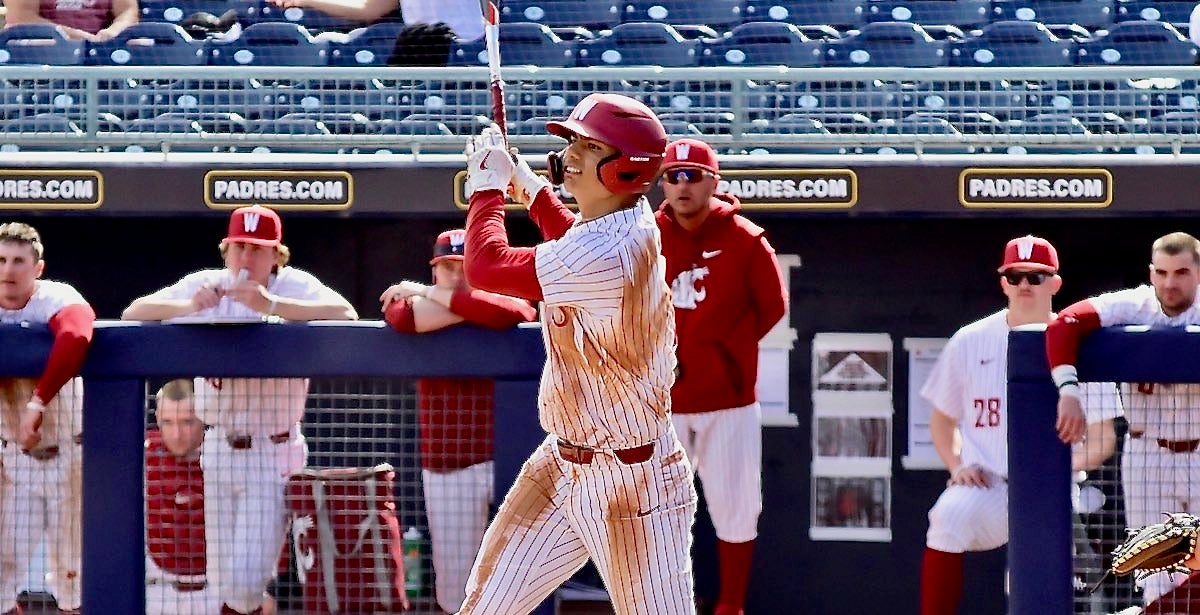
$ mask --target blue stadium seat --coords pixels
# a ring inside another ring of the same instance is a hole
[[[314,39],[302,26],[292,23],[267,22],[252,25],[243,30],[240,36],[230,41],[214,42],[210,44],[210,64],[228,66],[234,65],[261,66],[322,66],[328,63],[328,43]]]
[[[704,133],[700,131],[697,127],[683,120],[671,119],[662,121],[665,130],[668,136],[673,138],[690,137],[703,137]]]
[[[595,39],[594,33],[586,28],[578,26],[568,26],[564,27],[553,27],[550,29],[564,41],[583,41]]]
[[[674,26],[677,32],[687,40],[706,40],[717,39],[722,35],[711,27],[706,25],[686,24],[679,24]]]
[[[1200,133],[1200,111],[1171,111],[1156,117],[1149,118],[1146,128],[1152,133],[1181,134],[1187,134],[1192,135]]]
[[[1074,63],[1074,42],[1061,40],[1054,36],[1042,23],[1010,20],[993,23],[983,28],[980,34],[960,43],[952,43],[949,52],[949,64],[953,66],[1068,66]]]
[[[1169,22],[1178,26],[1185,26],[1189,23],[1190,15],[1197,3],[1193,0],[1119,0],[1116,10],[1116,21],[1140,20]]]
[[[1007,126],[1007,131],[1011,134],[1038,135],[1087,135],[1092,133],[1085,124],[1075,117],[1065,114],[1046,113],[1022,120],[1012,120]]]
[[[1105,27],[1112,23],[1116,15],[1115,0],[995,0],[993,3],[994,21],[1017,20],[1059,24],[1077,24],[1092,30]]]
[[[760,119],[752,121],[745,132],[749,134],[815,135],[831,135],[830,131],[825,128],[823,123],[818,118],[792,114],[788,114],[772,120]]]
[[[866,23],[866,0],[747,0],[745,10],[745,18],[747,22],[760,21],[778,21],[791,24],[804,24],[808,25],[819,24],[845,29],[856,28]]]
[[[1115,24],[1107,33],[1079,46],[1077,50],[1076,63],[1080,65],[1193,65],[1197,60],[1197,47],[1169,23],[1154,21],[1126,21]]]
[[[319,120],[311,118],[302,118],[286,117],[284,118],[258,120],[248,125],[248,132],[252,134],[273,135],[328,135],[333,133]]]
[[[196,122],[203,132],[225,134],[239,134],[247,132],[249,122],[238,113],[210,111],[193,111],[189,112],[169,112],[158,115],[156,119],[163,121],[185,120]]]
[[[827,42],[824,62],[825,66],[884,66],[929,67],[946,65],[946,42],[933,40],[918,24],[902,22],[873,22],[864,26],[859,31],[839,40]]]
[[[1000,119],[989,113],[981,111],[964,112],[960,111],[945,111],[943,112],[923,112],[911,114],[904,119],[908,121],[927,121],[934,118],[945,119],[963,134],[999,134],[1003,132],[1004,123]]]
[[[345,43],[331,42],[329,48],[329,66],[386,66],[394,48],[397,35],[405,24],[397,22],[380,22],[352,32],[350,39]]]
[[[532,22],[554,27],[565,27],[580,26],[594,30],[611,28],[621,23],[622,13],[619,4],[610,0],[506,0],[500,2],[501,22]]]
[[[321,122],[332,134],[371,134],[375,132],[375,124],[363,113],[352,112],[330,113],[319,113],[293,112],[281,116],[276,120],[315,120]]]
[[[626,23],[637,22],[659,22],[673,25],[688,24],[702,24],[711,26],[719,30],[726,30],[744,21],[745,0],[628,0],[623,3],[622,21]]]
[[[800,113],[787,114],[770,121],[770,125],[775,127],[774,132],[778,132],[780,127],[785,126],[794,121],[815,120],[827,131],[836,134],[869,134],[872,130],[874,123],[867,115],[860,113],[848,112]]]
[[[135,119],[126,124],[125,131],[131,133],[159,133],[182,134],[203,134],[203,130],[197,121],[189,118],[176,116],[165,117],[161,117]]]
[[[88,45],[88,63],[97,65],[138,66],[182,66],[207,65],[208,59],[204,41],[196,41],[177,25],[159,22],[142,22],[131,26],[109,41]]]
[[[710,135],[715,134],[730,134],[735,117],[732,112],[724,111],[694,111],[692,112],[667,112],[658,114],[662,121],[677,120],[689,124],[704,134]]]
[[[1046,85],[1047,103],[1058,111],[1076,114],[1098,110],[1116,113],[1126,118],[1149,117],[1180,109],[1189,95],[1191,104],[1196,104],[1194,87],[1187,90],[1179,81],[1150,79],[1142,81],[1119,80],[1100,82],[1059,82]]]
[[[957,26],[945,24],[939,25],[922,25],[928,35],[936,40],[941,41],[959,41],[964,40],[969,37],[962,29]]]
[[[400,122],[431,122],[443,124],[455,134],[460,135],[475,135],[490,120],[476,115],[441,113],[413,113],[399,119]]]
[[[1135,131],[1137,126],[1144,124],[1147,120],[1143,118],[1132,119],[1128,120],[1114,113],[1107,111],[1090,111],[1092,112],[1073,113],[1069,114],[1080,121],[1091,133],[1096,134],[1118,135],[1129,134]]]
[[[21,24],[6,27],[0,31],[0,65],[28,64],[43,65],[75,65],[83,63],[85,59],[85,42],[69,40],[52,24]]]
[[[780,65],[794,67],[821,66],[823,43],[808,38],[794,25],[781,22],[753,22],[737,26],[724,38],[705,44],[702,50],[701,64],[709,66],[768,65]]]
[[[916,114],[897,119],[891,118],[883,119],[876,123],[874,131],[879,134],[908,135],[962,135],[961,131],[945,118],[941,117],[933,117]]]
[[[1086,28],[1077,24],[1045,24],[1048,30],[1060,39],[1073,41],[1076,43],[1083,43],[1092,40],[1093,34]]]
[[[407,136],[442,135],[451,135],[455,134],[442,121],[414,120],[405,121],[388,119],[376,122],[377,134]]]
[[[947,24],[962,27],[975,27],[991,22],[991,0],[869,0],[867,7],[867,20],[873,22],[880,21],[884,22],[895,21],[910,22],[925,25]]]
[[[588,42],[578,49],[578,66],[610,66],[655,65],[670,67],[695,66],[699,60],[701,42],[685,40],[672,26],[662,23],[626,23],[613,28],[609,34]]]
[[[501,60],[502,65],[531,65],[545,67],[572,67],[576,65],[575,43],[561,40],[548,26],[534,23],[502,23],[499,29]],[[481,39],[476,41],[456,43],[452,46],[449,63],[453,66],[487,66],[485,42]]]
[[[42,113],[31,116],[22,117],[0,121],[0,133],[30,133],[83,136],[83,131],[72,119],[65,115],[54,113]]]

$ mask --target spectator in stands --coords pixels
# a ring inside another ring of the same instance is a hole
[[[4,0],[7,10],[6,27],[22,24],[55,24],[70,38],[96,42],[106,42],[139,21],[139,8],[137,0],[92,0],[88,1],[70,0]]]
[[[494,381],[489,378],[423,378],[418,381],[422,474],[438,605],[448,613],[458,612],[465,597],[466,582],[487,526],[489,507],[493,499],[493,443]],[[474,289],[467,284],[463,269],[465,231],[458,229],[441,233],[434,244],[432,286],[406,280],[390,287],[380,297],[388,324],[401,333],[418,333],[438,330],[464,322],[497,329],[509,328],[536,319],[536,309],[522,300]]]
[[[0,611],[6,615],[21,615],[17,603],[19,576],[27,573],[38,544],[44,540],[48,548],[49,586],[61,614],[78,614],[81,601],[81,527],[82,451],[81,446],[83,383],[77,375],[93,337],[95,312],[74,288],[65,283],[41,279],[45,265],[42,240],[35,228],[23,223],[0,224],[0,324],[46,324],[54,338],[44,369],[38,378],[4,378],[0,380],[0,460],[3,472],[2,488],[3,522],[0,526],[3,564],[0,568]]]
[[[145,442],[147,563],[146,615],[209,615],[220,611],[220,599],[213,586],[208,583],[204,520],[204,487],[200,456],[205,427],[194,411],[193,380],[177,379],[169,382],[156,393],[155,413],[158,429],[149,431]],[[264,595],[264,615],[274,613],[274,599]]]
[[[195,380],[196,413],[210,428],[205,433],[202,449],[202,466],[207,495],[204,504],[207,559],[212,560],[222,602],[221,615],[260,615],[266,586],[276,575],[277,561],[285,540],[285,484],[288,476],[306,465],[307,445],[300,424],[305,412],[309,382],[304,378],[212,378]],[[357,319],[357,313],[343,297],[309,273],[289,266],[290,250],[282,242],[282,223],[276,211],[259,206],[237,208],[230,217],[227,236],[219,245],[225,267],[194,272],[168,287],[133,301],[122,314],[125,319],[162,320],[185,316],[207,319],[236,319],[251,321],[273,316],[294,321]]]
[[[467,41],[477,39],[483,35],[483,17],[478,0],[399,0],[399,7],[396,0],[267,0],[280,8],[298,8],[318,11],[353,22],[373,23],[383,21],[401,21],[407,25],[444,23],[450,28],[457,39]]]

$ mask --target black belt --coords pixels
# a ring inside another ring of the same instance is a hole
[[[238,435],[226,434],[226,440],[230,447],[236,450],[243,450],[252,448],[253,442],[255,436],[247,435]],[[269,441],[273,444],[279,444],[289,441],[291,437],[290,432],[283,432],[268,436]]]
[[[557,445],[561,457],[568,462],[584,465],[590,464],[598,449],[582,445],[577,445],[559,438]],[[613,449],[613,454],[622,462],[626,464],[635,464],[644,462],[652,457],[655,447],[655,442],[633,448],[621,449]]]
[[[1191,453],[1200,449],[1200,440],[1177,440],[1157,439],[1158,446],[1173,453]],[[1144,436],[1144,431],[1130,431],[1131,438],[1135,439],[1139,439]]]
[[[171,584],[178,592],[191,592],[204,590],[207,585],[206,581],[194,582],[173,581]]]
[[[58,445],[55,445],[46,447],[28,450],[21,450],[21,453],[39,461],[46,461],[54,459],[60,454],[61,450]],[[74,435],[71,440],[76,444],[82,444],[82,435]],[[0,444],[6,447],[11,443],[6,440],[0,440]]]

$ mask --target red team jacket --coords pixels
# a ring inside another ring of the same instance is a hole
[[[678,345],[679,374],[672,390],[672,412],[684,414],[743,407],[756,401],[758,342],[784,315],[787,300],[774,250],[764,236],[764,230],[738,214],[741,208],[737,197],[718,193],[721,204],[714,205],[705,221],[696,232],[689,232],[677,223],[668,204],[664,202],[656,214],[675,308]]]
[[[424,378],[417,381],[422,463],[424,468],[437,473],[461,469],[490,460],[493,456],[494,381],[489,378]],[[449,309],[470,323],[494,329],[506,329],[536,319],[536,310],[525,302],[474,289],[455,291]],[[411,305],[406,301],[394,301],[385,309],[385,320],[399,333],[415,333],[415,324]]]
[[[183,576],[205,575],[205,546],[203,476],[199,460],[181,460],[168,450],[156,430],[148,434],[145,446],[147,516],[146,520],[147,548],[156,565],[164,571]]]

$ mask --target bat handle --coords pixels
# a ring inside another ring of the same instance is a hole
[[[507,142],[508,134],[504,102],[503,85],[501,81],[497,79],[492,82],[491,87],[493,102],[492,108],[493,118],[496,124]]]

